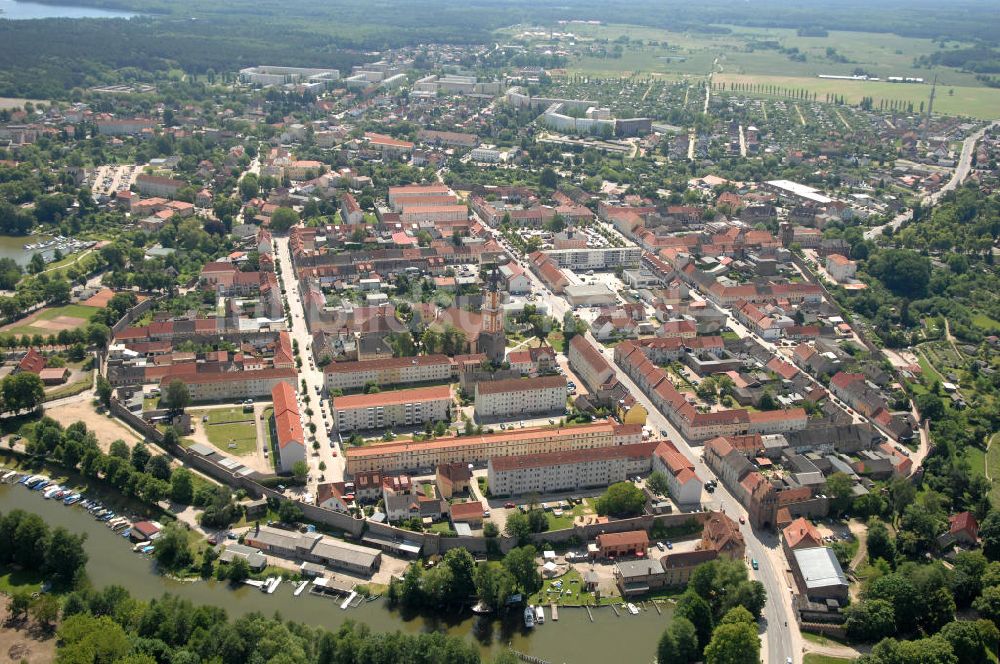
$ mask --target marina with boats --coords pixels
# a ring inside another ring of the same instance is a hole
[[[137,599],[155,599],[167,591],[196,603],[224,607],[232,616],[257,611],[267,613],[278,611],[288,619],[334,629],[348,619],[368,624],[373,630],[414,632],[442,631],[474,640],[487,656],[509,647],[531,658],[523,661],[550,661],[583,664],[603,662],[617,654],[610,643],[621,637],[649,645],[649,659],[673,608],[665,604],[662,616],[647,603],[633,615],[625,605],[576,609],[560,606],[541,611],[542,620],[549,618],[555,627],[538,623],[538,607],[532,606],[532,627],[525,626],[526,611],[512,611],[502,615],[483,605],[463,618],[446,622],[434,615],[403,615],[391,609],[381,597],[366,597],[356,592],[354,580],[340,575],[302,579],[286,585],[277,577],[237,586],[211,580],[192,583],[157,574],[152,555],[155,551],[155,538],[136,540],[132,533],[122,537],[140,521],[83,491],[75,491],[46,476],[0,469],[0,513],[19,508],[41,515],[49,524],[88,534],[85,544],[90,559],[87,566],[88,579],[97,587],[113,584],[124,585]],[[93,519],[79,519],[81,508]],[[612,629],[616,639],[607,639]]]

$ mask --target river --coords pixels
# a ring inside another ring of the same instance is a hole
[[[0,258],[12,258],[22,267],[26,266],[30,260],[33,252],[24,249],[24,245],[33,243],[49,238],[42,236],[31,235],[21,236],[14,236],[0,235]],[[0,0],[1,5],[5,0]]]
[[[0,0],[0,19],[15,20],[43,19],[48,18],[104,18],[108,19],[117,18],[131,18],[140,14],[132,12],[101,9],[92,7],[52,5],[14,0]]]
[[[508,623],[472,617],[450,620],[421,617],[406,619],[398,612],[388,609],[383,599],[369,602],[356,609],[340,610],[339,601],[305,594],[293,597],[291,584],[283,583],[272,596],[246,586],[233,590],[229,585],[213,581],[181,582],[160,576],[155,572],[151,561],[132,552],[129,544],[79,507],[70,507],[44,498],[20,485],[0,485],[0,512],[19,509],[39,514],[51,527],[62,526],[73,532],[87,534],[86,548],[89,555],[86,573],[96,587],[117,584],[126,587],[134,597],[147,600],[169,593],[185,598],[196,604],[220,606],[234,616],[256,611],[269,616],[277,611],[286,619],[333,629],[348,620],[365,623],[377,631],[429,632],[436,631],[475,640],[480,644],[484,655],[490,655],[509,643],[516,649],[557,664],[605,664],[610,661],[652,662],[658,639],[668,620],[669,609],[660,617],[652,607],[633,617],[623,611],[620,618],[608,607],[593,610],[595,623],[591,623],[585,609],[563,608],[557,623],[548,614],[546,623],[528,633],[521,625],[519,616],[512,616]]]

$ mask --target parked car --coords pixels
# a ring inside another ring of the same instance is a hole
[[[759,564],[757,560],[755,559],[751,559],[751,563],[752,567],[755,571],[759,569]]]
[[[512,509],[516,507],[516,505],[512,502],[508,502],[504,503],[504,508],[508,509]]]

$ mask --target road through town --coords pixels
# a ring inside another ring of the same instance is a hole
[[[764,585],[768,598],[764,610],[761,628],[762,642],[762,660],[769,664],[786,664],[790,656],[793,662],[802,662],[802,640],[791,604],[791,595],[787,581],[786,564],[777,536],[773,533],[752,528],[748,523],[740,527],[746,542],[747,557],[758,560],[759,569],[749,573]],[[696,474],[703,483],[714,477],[702,461],[700,445],[696,448],[676,429],[620,367],[613,362],[611,351],[598,342],[588,331],[585,336],[587,341],[608,359],[618,378],[649,413],[647,424],[658,432],[667,431],[667,436],[694,466]],[[747,516],[746,511],[721,483],[713,494],[703,494],[703,503],[723,511],[734,519]],[[564,298],[549,292],[532,271],[527,271],[536,293],[541,293],[543,302],[548,306],[550,315],[560,320],[571,308]],[[512,257],[517,255],[510,246],[505,244]]]
[[[301,296],[293,267],[287,235],[273,237],[274,248],[281,273],[280,277],[284,296],[291,311],[290,328],[289,332],[293,342],[297,342],[302,364],[298,369],[299,380],[305,382],[309,402],[304,404],[304,396],[299,389],[300,409],[306,431],[310,422],[316,425],[315,439],[319,442],[319,450],[312,450],[312,440],[307,445],[307,457],[310,468],[310,479],[306,486],[315,494],[315,488],[321,476],[328,482],[342,481],[344,474],[344,457],[334,438],[331,446],[332,415],[329,400],[323,398],[324,374],[312,359],[311,346],[311,336],[307,325]],[[313,416],[307,415],[307,408],[312,408]],[[325,464],[325,470],[320,470],[319,463]]]
[[[965,139],[959,161],[950,180],[939,190],[923,198],[921,204],[925,207],[935,204],[944,194],[957,188],[968,176],[971,170],[972,157],[977,143],[988,130],[1000,125],[1000,120],[996,120]],[[892,221],[865,231],[864,238],[870,240],[882,234],[885,228],[889,227],[894,231],[912,218],[912,211],[908,210],[896,216]]]

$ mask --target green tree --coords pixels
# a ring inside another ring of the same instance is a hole
[[[123,628],[110,615],[95,616],[88,613],[81,613],[65,618],[57,632],[60,645],[57,660],[58,664],[78,664],[106,662],[116,662],[132,650],[132,645]]]
[[[297,523],[303,519],[303,511],[297,502],[289,500],[283,500],[279,506],[278,513],[279,520],[284,523],[293,524]]]
[[[642,513],[645,505],[645,496],[641,489],[629,481],[614,483],[596,500],[595,507],[600,515],[608,515],[621,518],[636,516]]]
[[[177,412],[183,411],[191,402],[190,393],[187,385],[181,379],[173,379],[167,386],[166,390],[161,399],[164,404],[171,410]]]
[[[558,184],[558,174],[550,167],[545,167],[541,172],[539,178],[539,186],[554,190]]]
[[[508,536],[513,538],[520,544],[527,542],[532,531],[530,523],[526,514],[519,512],[509,512],[505,526],[505,532]]]
[[[186,529],[175,523],[166,526],[161,532],[159,537],[156,541],[155,556],[157,563],[166,570],[176,571],[190,566],[194,560],[188,542]]]
[[[476,567],[474,574],[474,583],[477,596],[489,606],[495,609],[501,608],[508,597],[514,593],[516,585],[516,581],[508,568],[499,562],[485,562]]]
[[[721,624],[713,631],[711,640],[705,649],[704,658],[705,664],[760,664],[760,643],[756,628],[753,624],[742,622]]]
[[[826,482],[826,490],[831,498],[831,506],[836,514],[842,514],[850,509],[852,501],[853,482],[847,474],[842,472],[835,472],[828,476]]]
[[[994,622],[995,624],[1000,625],[1000,586],[992,586],[984,589],[979,597],[973,602],[972,606],[982,616]]]
[[[526,545],[509,550],[503,560],[503,564],[511,574],[515,581],[516,586],[526,595],[532,595],[542,587],[542,580],[535,563],[536,549],[530,545]]]
[[[696,631],[698,639],[698,652],[703,651],[710,641],[714,625],[713,617],[711,608],[707,601],[700,596],[693,590],[689,589],[678,599],[674,616],[682,617],[691,622]]]
[[[52,582],[56,587],[67,588],[74,584],[81,576],[88,560],[88,555],[83,545],[86,538],[86,534],[77,535],[69,533],[65,528],[57,527],[52,532],[46,544],[43,566]]]
[[[297,212],[291,208],[280,207],[271,215],[270,228],[276,232],[284,232],[299,223],[299,216]]]
[[[96,387],[96,393],[100,401],[106,408],[110,407],[110,403],[113,391],[113,388],[111,384],[104,376],[99,374],[97,378]]]
[[[299,461],[294,462],[292,469],[293,476],[300,482],[305,480],[308,475],[308,466],[305,461]]]
[[[667,495],[669,492],[669,485],[666,475],[661,471],[657,470],[650,474],[646,481],[646,485],[655,492],[660,495]]]
[[[16,621],[26,618],[31,605],[32,598],[30,590],[22,589],[15,589],[12,593],[8,609],[12,620]]]
[[[950,622],[944,626],[938,635],[950,644],[959,664],[980,664],[984,662],[995,661],[995,639],[991,640],[988,631],[991,627],[994,633],[997,628],[987,621],[975,621],[959,620]],[[986,623],[985,632],[982,623]]]
[[[875,599],[855,603],[845,609],[845,626],[848,636],[853,640],[868,642],[874,642],[893,635],[896,630],[895,615],[892,604],[885,600]]]
[[[676,616],[671,620],[671,623],[663,633],[657,647],[657,664],[687,664],[700,660],[700,651],[698,647],[698,637],[694,625],[684,617]]]
[[[881,558],[893,565],[895,562],[896,554],[895,545],[884,523],[874,518],[869,520],[868,525],[867,541],[866,543],[869,562]]]
[[[5,377],[0,385],[4,410],[14,412],[25,410],[33,410],[41,404],[44,397],[44,386],[39,376],[29,372],[23,372]]]
[[[60,606],[59,601],[54,595],[47,593],[41,595],[33,601],[30,610],[31,616],[39,627],[44,631],[50,631],[53,627],[58,619]]]
[[[260,190],[258,177],[252,173],[248,173],[239,181],[239,192],[244,201],[249,200],[257,196]]]
[[[957,659],[948,641],[939,636],[910,641],[898,641],[891,638],[885,639],[877,644],[868,655],[863,656],[856,661],[860,664],[957,664]]]
[[[194,496],[194,486],[192,473],[187,468],[178,468],[172,472],[170,483],[170,499],[176,503],[185,504],[191,504]]]
[[[982,551],[989,561],[1000,561],[1000,511],[994,510],[989,512],[980,525],[979,535],[982,542]]]
[[[250,577],[251,571],[247,560],[241,557],[234,557],[232,561],[228,564],[228,568],[226,571],[226,579],[235,585],[241,583]]]

